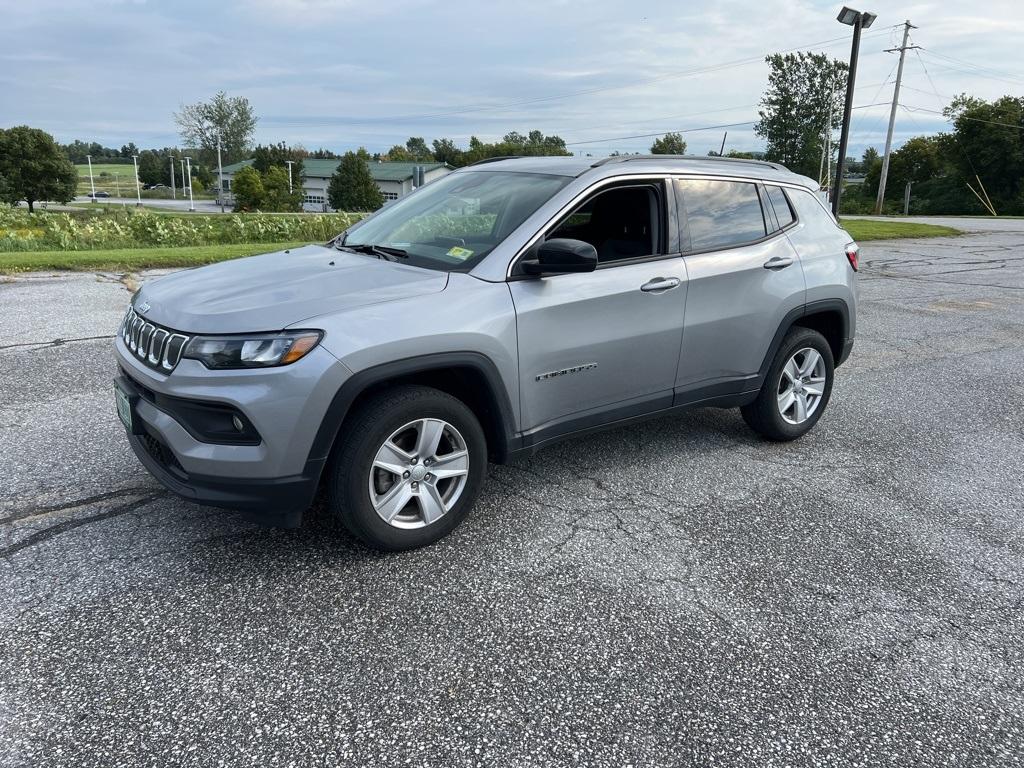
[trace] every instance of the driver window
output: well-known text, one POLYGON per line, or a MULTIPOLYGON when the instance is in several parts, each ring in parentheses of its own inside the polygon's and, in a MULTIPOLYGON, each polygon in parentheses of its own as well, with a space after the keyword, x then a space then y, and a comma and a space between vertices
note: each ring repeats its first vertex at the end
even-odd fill
POLYGON ((566 238, 586 241, 597 249, 599 263, 615 262, 658 254, 659 212, 658 195, 655 187, 648 185, 611 188, 592 197, 571 213, 553 230, 547 234, 547 239, 566 238))

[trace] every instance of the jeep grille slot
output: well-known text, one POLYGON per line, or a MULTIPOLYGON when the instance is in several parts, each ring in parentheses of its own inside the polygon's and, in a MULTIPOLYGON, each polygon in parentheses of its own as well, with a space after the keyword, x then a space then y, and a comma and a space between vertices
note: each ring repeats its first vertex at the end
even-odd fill
POLYGON ((135 358, 148 367, 166 373, 172 371, 180 360, 185 347, 190 337, 159 326, 146 320, 130 306, 119 331, 124 344, 135 358))

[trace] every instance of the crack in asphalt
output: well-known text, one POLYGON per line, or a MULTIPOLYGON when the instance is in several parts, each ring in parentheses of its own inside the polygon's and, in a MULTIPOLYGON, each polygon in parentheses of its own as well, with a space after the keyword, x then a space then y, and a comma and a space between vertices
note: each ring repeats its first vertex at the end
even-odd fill
POLYGON ((121 489, 102 493, 87 497, 58 504, 29 507, 4 517, 0 517, 0 524, 9 523, 63 511, 94 504, 114 498, 119 498, 127 496, 136 496, 153 489, 144 486, 121 489))
POLYGON ((57 347, 68 343, 77 342, 111 339, 115 338, 115 334, 107 334, 103 335, 71 338, 57 338, 49 341, 33 342, 26 342, 4 345, 0 345, 0 350, 7 349, 25 347, 57 347))
POLYGON ((18 552, 45 542, 50 539, 74 529, 93 523, 132 512, 161 497, 163 493, 154 493, 121 506, 112 508, 97 514, 81 518, 71 519, 38 531, 18 542, 0 550, 0 557, 8 558, 18 552))

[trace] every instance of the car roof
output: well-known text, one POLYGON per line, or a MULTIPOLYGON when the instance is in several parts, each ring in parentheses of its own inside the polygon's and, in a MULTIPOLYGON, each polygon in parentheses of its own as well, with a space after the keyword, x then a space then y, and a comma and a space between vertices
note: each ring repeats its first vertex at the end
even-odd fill
POLYGON ((814 190, 819 188, 818 182, 793 172, 778 163, 749 159, 708 156, 664 155, 621 155, 602 158, 571 156, 503 157, 486 159, 460 170, 540 173, 578 177, 588 174, 603 178, 611 176, 650 173, 669 173, 713 175, 749 178, 795 184, 814 190))

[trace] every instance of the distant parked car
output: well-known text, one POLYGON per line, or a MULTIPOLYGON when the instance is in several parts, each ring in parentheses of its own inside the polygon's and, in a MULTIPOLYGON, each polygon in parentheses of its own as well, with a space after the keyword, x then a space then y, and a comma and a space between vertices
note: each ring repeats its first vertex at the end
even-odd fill
POLYGON ((168 188, 167 185, 160 183, 156 184, 148 184, 143 186, 143 189, 149 190, 164 189, 168 188))
POLYGON ((97 191, 99 192, 91 193, 87 197, 94 198, 107 198, 111 197, 110 193, 105 191, 97 191))

